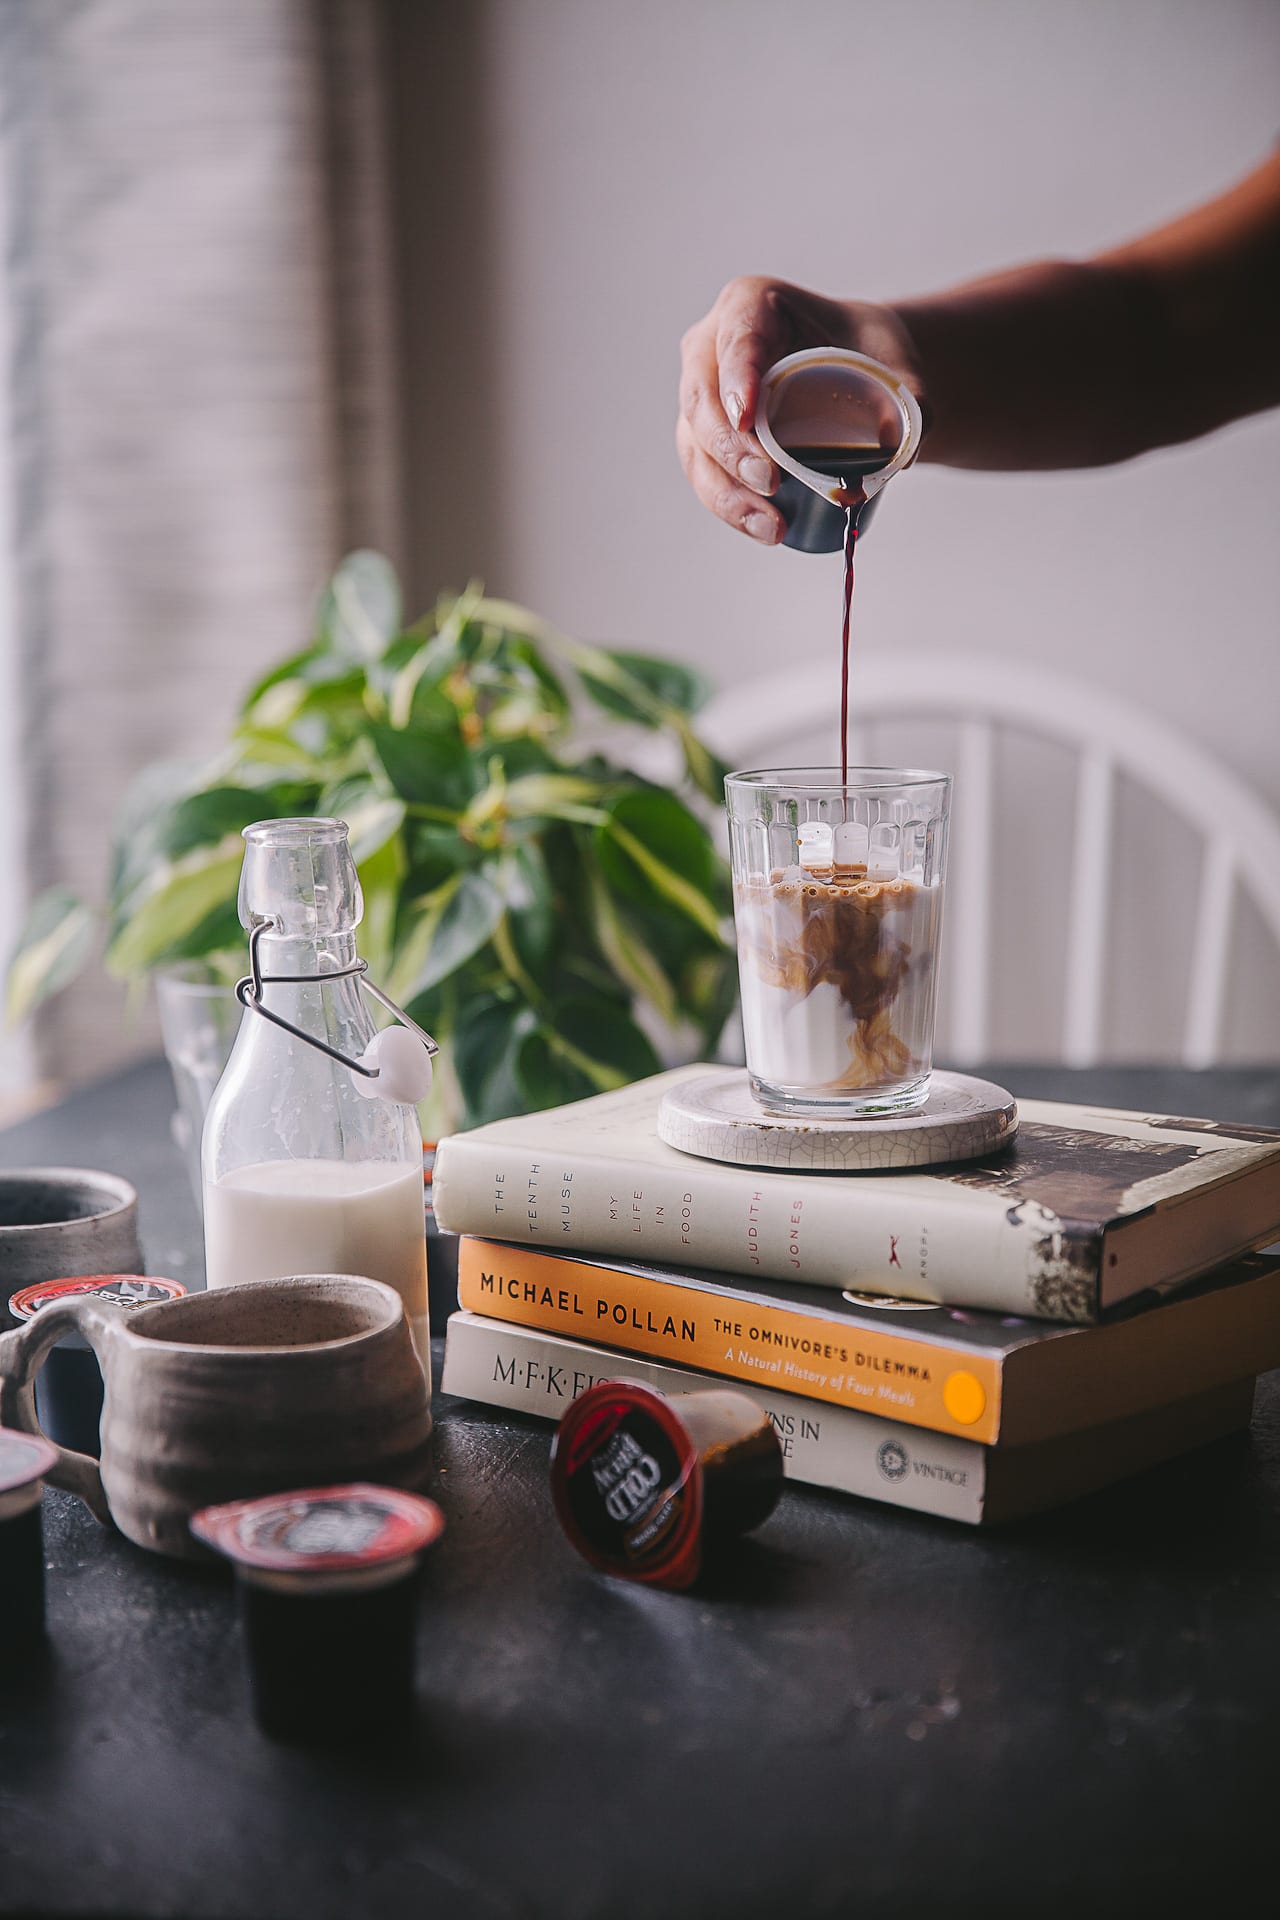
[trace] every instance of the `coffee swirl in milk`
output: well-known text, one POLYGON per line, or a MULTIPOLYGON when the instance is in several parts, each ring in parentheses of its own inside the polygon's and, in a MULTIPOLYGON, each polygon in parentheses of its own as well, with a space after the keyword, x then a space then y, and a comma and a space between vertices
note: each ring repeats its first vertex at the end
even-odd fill
POLYGON ((878 878, 864 866, 776 869, 768 878, 740 879, 734 888, 744 1023, 753 1071, 774 1086, 847 1092, 927 1072, 936 988, 935 966, 943 888, 899 877, 878 878))

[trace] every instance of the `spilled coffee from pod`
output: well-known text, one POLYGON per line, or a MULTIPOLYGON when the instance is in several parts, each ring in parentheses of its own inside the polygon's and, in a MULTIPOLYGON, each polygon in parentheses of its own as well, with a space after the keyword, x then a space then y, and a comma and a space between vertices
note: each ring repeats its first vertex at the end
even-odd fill
POLYGON ((783 1466, 779 1440, 767 1413, 749 1396, 728 1388, 667 1396, 632 1382, 607 1380, 584 1392, 563 1415, 552 1445, 552 1487, 558 1517, 573 1546, 597 1570, 644 1584, 678 1590, 693 1586, 718 1545, 760 1524, 773 1510, 782 1486, 783 1466))

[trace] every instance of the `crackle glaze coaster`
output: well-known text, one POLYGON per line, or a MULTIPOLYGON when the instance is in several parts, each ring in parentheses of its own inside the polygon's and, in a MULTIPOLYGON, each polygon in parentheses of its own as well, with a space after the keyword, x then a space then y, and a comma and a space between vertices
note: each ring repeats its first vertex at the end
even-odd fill
POLYGON ((839 1120, 776 1116, 766 1113, 752 1097, 745 1068, 717 1069, 663 1094, 657 1128, 663 1141, 685 1153, 748 1167, 813 1172, 855 1172, 938 1167, 986 1156, 1012 1140, 1018 1125, 1016 1104, 1007 1090, 984 1080, 954 1072, 934 1071, 928 1101, 917 1112, 839 1120))

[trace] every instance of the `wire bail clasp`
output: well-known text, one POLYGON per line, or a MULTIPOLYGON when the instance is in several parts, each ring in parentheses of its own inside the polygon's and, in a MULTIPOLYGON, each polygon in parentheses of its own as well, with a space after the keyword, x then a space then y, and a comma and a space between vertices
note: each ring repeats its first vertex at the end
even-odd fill
MULTIPOLYGON (((275 915, 258 918, 248 934, 250 973, 236 982, 235 993, 241 1005, 366 1079, 377 1082, 385 1068, 375 1059, 371 1065, 355 1059, 262 1005, 262 990, 266 984, 319 984, 350 977, 356 978, 360 987, 394 1015, 397 1021, 420 1041, 427 1056, 426 1086, 421 1094, 392 1093, 391 1098, 417 1100, 429 1090, 431 1075, 430 1062, 440 1053, 440 1044, 419 1025, 407 1013, 368 978, 368 963, 358 957, 351 965, 320 974, 263 974, 258 949, 262 935, 282 929, 282 923, 275 915)), ((379 1042, 391 1028, 377 1035, 370 1051, 375 1051, 379 1042)))

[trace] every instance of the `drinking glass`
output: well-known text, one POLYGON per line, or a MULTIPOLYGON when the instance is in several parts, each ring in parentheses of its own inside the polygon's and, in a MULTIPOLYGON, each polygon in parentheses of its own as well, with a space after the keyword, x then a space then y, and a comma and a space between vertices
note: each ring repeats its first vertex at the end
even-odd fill
POLYGON ((736 771, 725 780, 747 1070, 753 1095, 765 1110, 783 1115, 840 1118, 913 1111, 926 1103, 930 1081, 951 788, 950 775, 925 770, 853 767, 843 781, 838 767, 736 771))
POLYGON ((242 1011, 232 985, 199 961, 170 965, 155 975, 156 1000, 165 1052, 172 1075, 179 1105, 171 1120, 172 1134, 184 1157, 198 1208, 202 1208, 201 1142, 205 1113, 238 1033, 242 1011))

